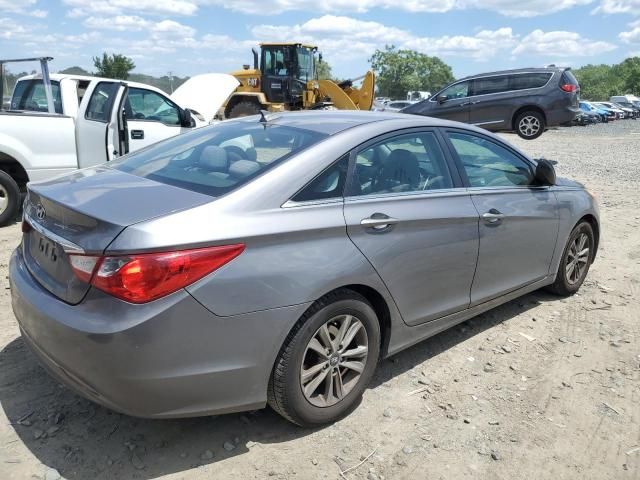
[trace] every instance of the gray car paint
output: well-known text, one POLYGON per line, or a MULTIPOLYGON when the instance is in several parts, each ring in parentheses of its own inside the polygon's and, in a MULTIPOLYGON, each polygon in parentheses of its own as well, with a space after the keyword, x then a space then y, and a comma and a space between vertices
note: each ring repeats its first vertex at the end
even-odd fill
MULTIPOLYGON (((170 201, 183 190, 163 195, 167 214, 148 213, 154 217, 144 221, 135 213, 140 203, 130 196, 131 212, 121 214, 137 221, 119 233, 105 251, 110 252, 140 252, 245 241, 248 249, 238 258, 187 288, 145 305, 130 305, 91 288, 79 305, 70 305, 51 296, 27 269, 20 249, 11 258, 10 275, 14 311, 27 342, 58 377, 84 395, 111 408, 138 416, 171 417, 236 411, 264 407, 270 370, 289 331, 312 302, 338 287, 354 285, 375 291, 387 309, 383 355, 391 354, 499 304, 552 282, 571 229, 584 214, 598 218, 597 204, 582 188, 564 184, 546 189, 558 199, 556 241, 539 258, 553 258, 541 267, 548 270, 542 279, 538 268, 522 275, 527 285, 471 307, 471 267, 479 246, 479 214, 472 211, 471 191, 463 188, 417 195, 399 195, 386 199, 340 199, 298 204, 288 200, 304 185, 335 160, 373 137, 412 127, 453 127, 461 125, 434 119, 387 114, 351 114, 342 131, 338 128, 340 112, 284 114, 276 122, 295 122, 299 126, 329 119, 335 134, 224 197, 175 212, 170 201), (393 210, 408 235, 394 237, 393 229, 386 234, 367 234, 358 221, 384 208, 393 210), (411 285, 406 272, 385 271, 384 252, 390 261, 405 255, 418 263, 420 279, 411 285), (443 292, 440 281, 456 288, 447 299, 434 303, 443 292), (410 287, 410 294, 397 293, 399 281, 410 287), (420 252, 433 262, 420 261, 420 252), (429 225, 429 232, 421 232, 420 226, 429 225), (421 297, 434 301, 419 304, 421 297)), ((82 199, 83 187, 63 178, 58 180, 59 191, 78 189, 74 198, 82 199)), ((103 208, 93 207, 96 216, 109 217, 115 225, 118 213, 110 210, 106 201, 103 208)), ((515 200, 513 217, 523 222, 528 219, 524 205, 515 200)), ((398 268, 412 268, 411 262, 400 258, 398 268)), ((479 129, 465 126, 467 130, 497 139, 479 129)), ((74 205, 75 211, 86 211, 81 200, 74 205)), ((183 192, 190 203, 196 199, 188 192, 183 192)))

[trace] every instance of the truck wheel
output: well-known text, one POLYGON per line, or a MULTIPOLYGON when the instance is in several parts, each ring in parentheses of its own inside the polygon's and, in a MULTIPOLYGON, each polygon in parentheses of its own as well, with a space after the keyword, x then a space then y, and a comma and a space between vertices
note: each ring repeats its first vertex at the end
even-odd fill
POLYGON ((15 219, 19 209, 21 197, 20 190, 17 184, 13 178, 5 172, 0 170, 0 226, 5 226, 15 219))
POLYGON ((231 108, 229 112, 228 118, 236 118, 260 114, 260 105, 254 102, 248 101, 241 101, 231 108))
POLYGON ((516 118, 515 125, 517 134, 522 138, 528 140, 532 140, 538 138, 544 132, 545 126, 544 118, 542 114, 533 110, 523 112, 516 118))

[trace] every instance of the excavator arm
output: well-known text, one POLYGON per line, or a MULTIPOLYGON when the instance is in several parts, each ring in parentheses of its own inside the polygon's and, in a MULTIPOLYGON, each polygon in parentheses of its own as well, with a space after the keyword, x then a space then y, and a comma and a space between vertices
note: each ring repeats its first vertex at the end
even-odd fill
POLYGON ((329 97, 336 108, 342 110, 370 110, 373 103, 373 97, 375 86, 375 76, 373 72, 369 71, 362 77, 350 81, 344 82, 340 85, 330 80, 319 80, 319 93, 321 97, 329 97), (352 86, 353 81, 359 80, 363 80, 359 89, 352 86))

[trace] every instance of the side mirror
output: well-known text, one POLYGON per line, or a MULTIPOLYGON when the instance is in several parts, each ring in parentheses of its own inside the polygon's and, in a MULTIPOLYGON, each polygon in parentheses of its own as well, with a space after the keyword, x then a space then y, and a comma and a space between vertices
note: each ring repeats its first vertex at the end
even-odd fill
POLYGON ((447 101, 448 97, 449 96, 441 94, 436 97, 437 102, 441 104, 447 101))
POLYGON ((195 119, 193 117, 190 110, 188 109, 183 109, 185 110, 181 110, 181 126, 187 128, 194 128, 196 125, 195 119))
POLYGON ((556 184, 556 173, 553 164, 549 160, 543 159, 538 159, 535 174, 534 180, 536 185, 547 186, 551 186, 556 184))

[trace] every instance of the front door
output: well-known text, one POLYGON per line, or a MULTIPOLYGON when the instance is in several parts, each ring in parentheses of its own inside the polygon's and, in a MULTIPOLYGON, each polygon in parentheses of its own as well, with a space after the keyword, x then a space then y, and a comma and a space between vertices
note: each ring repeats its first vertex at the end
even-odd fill
POLYGON ((262 54, 262 64, 261 69, 262 73, 261 84, 268 101, 274 103, 286 103, 288 97, 290 72, 291 64, 291 59, 287 49, 292 47, 282 46, 272 46, 270 47, 263 47, 262 54))
POLYGON ((349 237, 371 263, 387 286, 407 324, 415 325, 467 308, 470 301, 470 290, 477 259, 478 243, 478 216, 470 197, 446 159, 435 132, 428 130, 420 130, 409 133, 390 135, 361 147, 356 153, 350 189, 345 199, 344 211, 349 237))
POLYGON ((431 114, 436 117, 465 123, 469 123, 470 113, 470 81, 465 81, 454 84, 441 92, 434 98, 429 100, 429 102, 435 102, 427 115, 431 114))
POLYGON ((460 163, 462 172, 468 181, 471 197, 480 217, 479 229, 480 245, 477 268, 471 291, 471 305, 482 303, 548 276, 556 242, 559 222, 556 197, 549 187, 532 186, 534 173, 533 165, 514 151, 484 136, 458 131, 450 131, 446 132, 460 163))
POLYGON ((130 151, 135 151, 162 140, 179 134, 189 129, 182 126, 182 121, 179 107, 169 99, 155 91, 136 87, 129 87, 124 104, 129 137, 128 142, 130 151))

